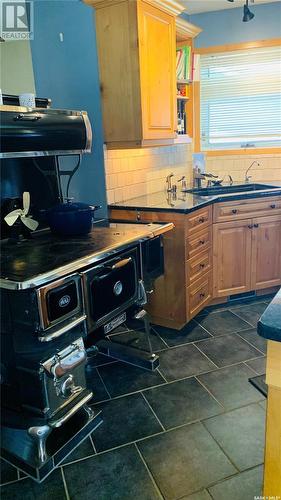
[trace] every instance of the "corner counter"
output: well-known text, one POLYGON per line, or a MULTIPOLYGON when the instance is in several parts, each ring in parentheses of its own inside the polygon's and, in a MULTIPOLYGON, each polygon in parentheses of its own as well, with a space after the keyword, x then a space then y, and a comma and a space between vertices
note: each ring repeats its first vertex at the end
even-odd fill
POLYGON ((266 498, 275 498, 277 499, 281 497, 281 288, 261 317, 258 326, 258 333, 268 340, 267 352, 266 381, 268 388, 267 415, 266 428, 265 464, 264 477, 264 489, 263 493, 266 498))

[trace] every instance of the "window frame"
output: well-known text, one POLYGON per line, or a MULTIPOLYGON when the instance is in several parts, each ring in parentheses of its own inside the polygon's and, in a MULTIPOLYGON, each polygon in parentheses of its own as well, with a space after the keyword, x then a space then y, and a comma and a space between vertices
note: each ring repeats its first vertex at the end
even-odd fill
MULTIPOLYGON (((193 81, 194 105, 194 111, 193 115, 194 119, 194 152, 202 152, 207 156, 253 155, 264 154, 281 154, 281 147, 255 148, 223 149, 215 150, 201 150, 200 113, 200 81, 193 81)), ((229 52, 237 50, 248 50, 266 47, 272 47, 281 45, 281 38, 273 38, 275 39, 261 40, 234 44, 230 44, 200 48, 194 48, 193 52, 200 55, 209 54, 213 54, 221 52, 229 52)))

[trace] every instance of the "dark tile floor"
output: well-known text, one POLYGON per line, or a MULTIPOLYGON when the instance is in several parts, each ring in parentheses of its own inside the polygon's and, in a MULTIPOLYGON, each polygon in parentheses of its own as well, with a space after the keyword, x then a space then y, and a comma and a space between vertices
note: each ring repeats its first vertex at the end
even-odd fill
MULTIPOLYGON (((38 485, 6 463, 1 463, 2 479, 1 499, 50 500, 151 500, 158 499, 177 500, 250 500, 261 494, 266 399, 247 381, 250 377, 264 373, 266 344, 256 333, 256 321, 267 305, 268 297, 252 301, 208 308, 179 332, 156 326, 152 327, 152 346, 160 357, 160 369, 153 373, 102 356, 92 357, 86 374, 95 394, 95 405, 102 409, 104 422, 91 436, 85 440, 43 484, 38 485)), ((148 349, 143 332, 126 329, 111 339, 142 349, 148 349)))

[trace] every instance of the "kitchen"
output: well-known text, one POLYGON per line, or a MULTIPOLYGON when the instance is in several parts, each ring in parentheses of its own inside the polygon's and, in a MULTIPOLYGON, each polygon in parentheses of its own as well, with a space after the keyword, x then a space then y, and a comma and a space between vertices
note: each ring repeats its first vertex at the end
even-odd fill
MULTIPOLYGON (((28 139, 20 118, 16 123, 27 153, 27 140, 36 152, 53 147, 53 155, 36 157, 36 164, 28 156, 2 156, 2 198, 25 198, 34 219, 61 198, 59 188, 77 202, 101 208, 94 210, 95 225, 86 241, 80 236, 65 236, 51 241, 57 246, 50 246, 47 232, 13 246, 4 239, 1 246, 3 315, 7 307, 13 313, 16 359, 30 347, 52 350, 53 341, 39 344, 32 336, 32 322, 23 315, 34 290, 41 288, 43 276, 48 275, 47 288, 57 279, 56 270, 64 267, 64 275, 78 271, 74 280, 79 298, 72 321, 79 319, 82 343, 75 344, 76 355, 84 359, 75 370, 82 381, 88 380, 83 418, 90 417, 82 429, 77 412, 73 426, 65 424, 58 428, 72 434, 72 452, 64 444, 64 456, 50 465, 52 440, 47 436, 40 467, 32 465, 13 443, 11 436, 19 436, 19 423, 3 422, 2 498, 63 498, 203 498, 254 498, 263 495, 280 496, 280 422, 280 298, 277 294, 281 283, 281 208, 280 127, 274 128, 280 106, 280 83, 271 73, 280 43, 280 2, 249 2, 246 12, 239 0, 214 2, 185 2, 161 1, 117 2, 79 1, 34 1, 34 37, 29 41, 1 42, 1 86, 6 116, 20 111, 9 96, 30 92, 43 99, 37 105, 41 119, 28 122, 36 136, 36 127, 56 109, 86 110, 92 129, 92 152, 86 152, 90 138, 84 115, 66 113, 55 135, 47 128, 34 149, 33 134, 28 139), (222 112, 219 93, 227 93, 227 81, 212 82, 211 89, 202 77, 212 71, 216 54, 223 54, 225 66, 231 54, 240 54, 239 71, 229 71, 236 90, 243 70, 247 85, 262 93, 268 84, 277 101, 269 100, 263 106, 263 122, 270 116, 274 127, 246 130, 256 120, 250 104, 240 120, 245 103, 237 112, 238 122, 222 112), (108 258, 115 273, 121 273, 135 265, 134 299, 104 321, 93 317, 88 284, 93 274, 108 258), (192 72, 183 84, 176 85, 176 44, 194 54, 192 72), (218 106, 212 116, 224 143, 214 148, 211 136, 206 140, 208 92, 213 92, 218 106), (87 331, 99 331, 106 326, 115 327, 105 337, 92 339, 87 331), (110 323, 136 305, 129 318, 119 326, 110 323), (238 133, 246 132, 236 148, 225 138, 238 133), (178 135, 175 139, 175 101, 186 103, 178 108, 178 135), (265 473, 263 482, 264 442, 266 414, 267 418, 265 473), (268 338, 267 379, 264 383, 266 342, 268 338), (261 134, 261 147, 251 145, 256 134, 261 134), (73 131, 63 145, 63 127, 73 131), (56 155, 55 141, 66 155, 56 155), (254 69, 266 67, 261 79, 254 69), (158 78, 159 67, 164 69, 162 80, 158 78), (19 289, 6 288, 17 281, 19 289), (77 148, 72 147, 74 139, 80 141, 77 148), (266 412, 267 385, 270 389, 266 412), (38 268, 35 279, 33 259, 38 268), (25 340, 16 334, 25 331, 25 340), (20 268, 25 258, 26 270, 20 268)), ((39 339, 57 332, 56 325, 42 324, 39 339)), ((101 287, 100 307, 109 306, 110 289, 101 287)), ((10 138, 20 153, 19 135, 10 138)), ((27 441, 32 451, 42 440, 27 441)), ((56 427, 49 436, 61 436, 56 427)))

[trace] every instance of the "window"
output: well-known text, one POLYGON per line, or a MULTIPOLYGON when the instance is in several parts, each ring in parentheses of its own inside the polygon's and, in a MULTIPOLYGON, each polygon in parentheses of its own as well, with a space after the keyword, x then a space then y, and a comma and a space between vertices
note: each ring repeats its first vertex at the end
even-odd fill
POLYGON ((281 46, 276 46, 209 54, 202 54, 200 61, 200 127, 201 151, 244 149, 245 148, 275 148, 281 146, 281 46))

